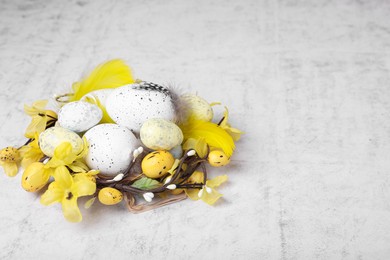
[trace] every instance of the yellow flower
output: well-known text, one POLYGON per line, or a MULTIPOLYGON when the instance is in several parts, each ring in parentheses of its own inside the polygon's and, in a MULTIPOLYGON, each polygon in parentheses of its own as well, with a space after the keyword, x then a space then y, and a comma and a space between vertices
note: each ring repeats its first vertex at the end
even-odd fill
POLYGON ((38 162, 40 159, 44 157, 44 155, 39 146, 38 139, 38 133, 35 133, 34 138, 34 140, 27 145, 24 146, 20 148, 20 151, 22 158, 21 166, 25 169, 31 164, 34 162, 38 162))
POLYGON ((48 110, 45 109, 46 106, 48 102, 47 100, 42 100, 34 102, 32 106, 29 106, 25 105, 24 108, 25 113, 32 117, 32 120, 26 130, 25 135, 28 138, 34 138, 35 133, 39 133, 38 134, 42 132, 46 129, 47 125, 52 124, 57 120, 57 115, 54 111, 48 110))
POLYGON ((242 131, 236 128, 231 127, 231 126, 228 122, 228 118, 229 114, 228 112, 228 108, 225 106, 224 116, 222 120, 219 125, 220 125, 220 127, 224 129, 229 135, 231 135, 234 141, 238 141, 243 133, 242 131))
POLYGON ((20 160, 20 154, 17 148, 11 147, 6 147, 0 151, 0 164, 4 169, 5 174, 9 176, 10 177, 15 177, 18 172, 18 163, 20 160))
POLYGON ((194 139, 195 138, 190 138, 184 143, 183 148, 183 149, 187 151, 192 149, 195 150, 199 157, 202 158, 206 157, 207 153, 207 143, 206 143, 204 138, 194 139))
POLYGON ((78 172, 85 172, 89 169, 88 168, 80 159, 84 157, 88 150, 86 139, 84 137, 83 142, 84 140, 84 146, 82 152, 78 154, 74 153, 73 150, 72 145, 68 142, 64 142, 57 146, 55 150, 54 149, 54 154, 52 158, 49 160, 45 166, 47 168, 56 168, 60 166, 67 166, 73 170, 71 171, 78 172))
POLYGON ((62 204, 62 208, 64 216, 68 221, 73 222, 80 222, 82 218, 77 202, 77 198, 84 196, 93 195, 96 190, 96 184, 88 179, 87 177, 77 174, 73 178, 65 166, 59 166, 54 173, 54 177, 55 181, 50 184, 47 191, 42 195, 40 201, 42 204, 47 206, 57 202, 62 204))
POLYGON ((81 172, 76 174, 75 176, 78 178, 81 176, 83 176, 93 182, 96 183, 96 175, 100 172, 97 170, 89 170, 91 171, 81 172))
MULTIPOLYGON (((209 180, 206 181, 206 185, 205 186, 204 184, 202 189, 186 189, 185 191, 188 197, 193 200, 198 200, 200 199, 206 203, 210 205, 213 205, 222 195, 215 189, 228 180, 228 179, 227 175, 220 175, 222 176, 218 176, 213 179, 209 180)), ((204 176, 203 172, 195 171, 189 179, 188 182, 191 183, 199 183, 203 184, 204 182, 204 176)))

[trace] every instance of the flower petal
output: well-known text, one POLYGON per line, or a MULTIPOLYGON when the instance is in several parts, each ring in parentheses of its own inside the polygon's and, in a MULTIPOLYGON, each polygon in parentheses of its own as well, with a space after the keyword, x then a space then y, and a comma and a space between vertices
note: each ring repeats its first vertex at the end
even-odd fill
POLYGON ((72 187, 73 183, 73 179, 68 169, 64 166, 60 166, 56 168, 54 174, 55 183, 56 183, 63 189, 69 189, 72 187))
POLYGON ((1 162, 2 167, 3 166, 5 174, 10 177, 12 177, 16 176, 18 172, 18 168, 17 163, 13 162, 1 162))
POLYGON ((78 207, 77 200, 77 198, 78 197, 74 196, 70 199, 64 199, 62 202, 62 206, 63 214, 66 220, 67 220, 70 222, 78 222, 82 221, 82 216, 80 211, 78 207))
POLYGON ((186 194, 190 199, 195 201, 198 200, 199 200, 198 193, 199 193, 199 189, 184 189, 184 190, 186 194))
POLYGON ((25 113, 31 116, 37 115, 39 113, 44 111, 42 111, 46 106, 48 102, 48 100, 38 100, 31 105, 33 106, 24 105, 24 109, 25 113))
POLYGON ((204 181, 204 176, 203 172, 197 171, 196 171, 189 177, 188 182, 191 183, 203 183, 204 181))
POLYGON ((76 174, 74 178, 74 183, 71 190, 72 194, 76 196, 77 197, 85 196, 94 194, 96 190, 96 183, 95 183, 88 178, 85 174, 76 174))
POLYGON ((68 165, 68 166, 73 172, 78 173, 82 173, 82 172, 84 173, 88 171, 89 169, 87 165, 81 161, 77 161, 79 160, 75 161, 71 164, 68 165))
POLYGON ((201 199, 206 203, 210 205, 213 205, 221 196, 222 198, 222 194, 221 194, 214 189, 212 189, 210 193, 208 192, 203 192, 201 199))
POLYGON ((219 186, 228 180, 228 176, 226 175, 220 175, 222 176, 218 176, 210 180, 207 180, 206 185, 209 187, 214 188, 219 186))
POLYGON ((58 145, 54 151, 54 157, 57 159, 62 160, 66 162, 72 163, 76 158, 76 157, 74 154, 72 157, 72 151, 73 149, 71 143, 67 142, 64 142, 59 145, 59 147, 58 145))
POLYGON ((36 116, 33 116, 31 121, 29 125, 26 130, 25 135, 28 138, 34 138, 35 133, 40 133, 44 131, 46 127, 46 118, 38 115, 34 115, 36 116))
POLYGON ((58 186, 58 183, 54 182, 50 184, 47 191, 42 195, 40 201, 43 205, 47 206, 57 202, 61 202, 64 196, 64 192, 66 192, 58 186))

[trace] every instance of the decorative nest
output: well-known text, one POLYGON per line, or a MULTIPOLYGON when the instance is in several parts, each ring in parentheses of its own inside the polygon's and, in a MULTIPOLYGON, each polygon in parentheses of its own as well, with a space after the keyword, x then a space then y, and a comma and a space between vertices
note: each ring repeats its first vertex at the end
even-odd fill
POLYGON ((212 106, 220 103, 209 103, 197 95, 180 95, 173 90, 156 84, 134 80, 129 67, 122 60, 113 60, 100 65, 85 78, 73 84, 72 93, 59 95, 54 98, 61 109, 57 112, 46 109, 47 101, 43 100, 35 102, 32 106, 25 106, 25 112, 33 118, 25 133, 28 141, 20 148, 6 147, 0 151, 0 163, 8 176, 16 176, 19 166, 23 166, 22 187, 29 192, 44 191, 41 197, 41 204, 48 205, 61 202, 64 216, 70 222, 80 222, 82 218, 77 201, 79 197, 89 196, 84 208, 90 208, 97 198, 103 205, 115 205, 125 200, 128 210, 133 213, 143 212, 184 200, 188 197, 194 200, 202 200, 212 206, 222 195, 215 189, 227 180, 226 174, 209 180, 207 172, 208 167, 220 167, 228 164, 242 132, 228 124, 228 111, 226 107, 223 117, 214 124, 212 106))

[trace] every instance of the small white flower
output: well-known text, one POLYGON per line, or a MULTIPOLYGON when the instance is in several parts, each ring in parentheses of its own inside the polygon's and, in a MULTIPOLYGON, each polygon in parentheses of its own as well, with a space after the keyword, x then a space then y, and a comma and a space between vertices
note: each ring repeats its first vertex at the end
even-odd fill
POLYGON ((119 181, 123 179, 124 175, 123 173, 120 173, 113 178, 114 179, 107 180, 107 182, 110 182, 108 183, 119 181))
POLYGON ((51 158, 47 158, 41 163, 46 164, 47 164, 50 159, 51 158))
POLYGON ((166 187, 166 188, 170 190, 172 190, 176 189, 176 185, 175 184, 171 184, 166 187))
POLYGON ((165 180, 164 184, 166 184, 170 182, 172 178, 172 176, 168 176, 165 180))
POLYGON ((143 195, 144 199, 148 202, 151 202, 154 197, 154 193, 150 192, 145 193, 143 195))
POLYGON ((187 152, 187 156, 190 156, 188 157, 193 156, 197 153, 196 152, 195 150, 190 150, 187 152))
POLYGON ((200 189, 198 193, 198 197, 201 198, 203 194, 203 189, 200 189))
POLYGON ((123 179, 124 175, 123 173, 120 173, 111 180, 115 181, 119 181, 123 179))

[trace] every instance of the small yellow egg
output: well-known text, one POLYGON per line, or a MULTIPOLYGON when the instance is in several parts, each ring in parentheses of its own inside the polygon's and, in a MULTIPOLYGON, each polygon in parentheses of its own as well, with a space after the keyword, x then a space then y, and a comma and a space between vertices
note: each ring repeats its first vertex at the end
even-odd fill
POLYGON ((22 184, 21 182, 23 189, 24 189, 29 192, 35 192, 40 190, 41 189, 48 183, 50 176, 47 169, 44 168, 44 164, 40 162, 35 162, 31 164, 30 164, 24 172, 22 178, 22 184))
POLYGON ((20 160, 20 155, 19 150, 13 147, 6 147, 0 151, 0 160, 4 162, 16 162, 20 160))
POLYGON ((113 205, 117 204, 122 201, 123 197, 123 194, 118 190, 114 188, 108 187, 104 187, 106 188, 101 189, 98 194, 98 198, 101 203, 105 205, 113 205))
POLYGON ((158 178, 162 177, 170 170, 173 165, 175 160, 171 153, 170 153, 166 151, 157 151, 147 154, 142 161, 141 166, 143 172, 147 177, 152 178, 158 178))
POLYGON ((190 94, 186 94, 181 96, 181 100, 184 101, 188 110, 187 113, 187 118, 192 117, 196 118, 197 119, 207 121, 211 121, 213 118, 214 113, 212 108, 208 102, 202 98, 196 95, 190 94))
POLYGON ((215 167, 219 167, 227 165, 230 161, 230 160, 224 152, 220 150, 213 150, 215 151, 211 151, 208 156, 208 161, 211 166, 215 167))

